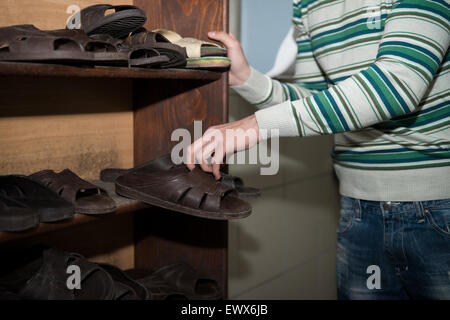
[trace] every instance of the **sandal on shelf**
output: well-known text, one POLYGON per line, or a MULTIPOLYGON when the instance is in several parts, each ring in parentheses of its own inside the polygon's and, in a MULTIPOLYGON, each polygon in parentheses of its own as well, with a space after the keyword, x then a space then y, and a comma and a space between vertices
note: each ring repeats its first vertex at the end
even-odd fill
POLYGON ((34 211, 39 215, 39 221, 44 223, 64 220, 73 217, 74 213, 74 208, 72 204, 61 198, 58 194, 35 181, 25 176, 13 175, 7 176, 0 176, 0 197, 10 201, 10 203, 16 202, 21 204, 26 208, 32 209, 34 211))
POLYGON ((173 31, 164 29, 157 29, 151 31, 164 37, 172 43, 180 46, 186 48, 187 56, 189 58, 198 58, 210 56, 218 56, 227 57, 227 50, 215 43, 205 41, 190 37, 183 37, 177 33, 173 31))
POLYGON ((205 41, 190 37, 183 38, 183 37, 174 31, 163 29, 158 29, 151 31, 165 37, 169 41, 186 49, 187 57, 187 61, 186 68, 199 69, 205 69, 223 71, 228 70, 231 65, 231 60, 227 56, 227 50, 215 43, 205 41))
POLYGON ((148 173, 128 173, 117 178, 115 182, 116 189, 116 193, 122 196, 130 198, 144 202, 148 204, 183 213, 203 218, 223 220, 242 218, 249 216, 251 212, 251 206, 246 202, 239 198, 235 190, 215 180, 213 176, 197 168, 191 171, 184 165, 176 165, 170 169, 148 173))
POLYGON ((147 20, 145 12, 136 6, 126 5, 113 6, 108 4, 100 4, 89 6, 74 14, 68 21, 67 28, 70 28, 79 17, 80 27, 87 35, 99 34, 107 34, 116 38, 125 38, 130 33, 140 28, 147 20))
POLYGON ((260 196, 261 195, 261 191, 259 189, 251 187, 245 186, 243 180, 239 177, 235 176, 225 173, 221 172, 221 178, 219 181, 225 185, 229 186, 236 190, 238 194, 240 197, 251 198, 256 198, 260 196))
MULTIPOLYGON (((149 161, 130 169, 109 168, 103 169, 100 173, 100 180, 107 182, 114 182, 118 177, 127 173, 150 173, 163 170, 169 170, 175 166, 170 159, 170 154, 167 154, 159 158, 149 161)), ((241 178, 222 172, 220 172, 222 178, 219 181, 226 185, 235 189, 239 197, 250 198, 254 198, 260 196, 261 193, 259 189, 245 186, 243 181, 241 178)))
POLYGON ((127 62, 128 58, 127 54, 122 52, 108 42, 91 39, 82 30, 42 30, 38 29, 32 25, 20 25, 0 28, 0 61, 33 62, 75 63, 92 64, 114 64, 127 62))
MULTIPOLYGON (((134 269, 126 271, 132 278, 145 285, 150 287, 156 284, 164 284, 165 288, 166 294, 170 293, 174 299, 174 297, 184 297, 189 300, 218 300, 222 299, 222 292, 217 282, 203 275, 186 263, 176 263, 159 268, 155 271, 151 271, 142 269, 134 269)), ((162 296, 165 300, 166 299, 163 294, 162 296)))
POLYGON ((35 211, 27 207, 23 204, 19 202, 15 201, 11 199, 4 199, 0 193, 0 232, 15 232, 27 230, 38 226, 39 222, 39 214, 35 211))
MULTIPOLYGON (((158 67, 165 68, 169 68, 184 67, 186 64, 186 49, 172 43, 163 36, 156 33, 146 31, 143 27, 135 32, 129 35, 126 41, 132 51, 137 53, 151 49, 155 50, 160 54, 167 57, 170 60, 161 64, 158 67)), ((141 61, 136 57, 132 57, 136 60, 130 62, 130 66, 145 66, 145 61, 141 61)))
MULTIPOLYGON (((109 274, 96 264, 90 262, 78 254, 65 252, 54 249, 47 249, 39 254, 35 253, 31 254, 26 251, 22 257, 18 257, 19 262, 9 258, 8 262, 17 266, 2 266, 2 273, 0 276, 0 286, 1 286, 25 299, 40 300, 110 300, 114 299, 114 283, 109 274), (78 267, 80 272, 80 289, 69 289, 68 284, 68 277, 71 275, 66 272, 70 266, 78 267)), ((17 252, 13 254, 17 257, 17 252)))
POLYGON ((146 45, 132 47, 124 40, 119 39, 111 36, 107 34, 97 34, 90 36, 93 39, 103 41, 109 43, 116 48, 120 53, 124 54, 126 65, 129 67, 157 67, 165 63, 169 62, 169 58, 150 46, 144 46, 146 45))
POLYGON ((64 199, 68 201, 74 205, 76 214, 77 213, 93 215, 110 213, 115 211, 116 207, 115 202, 108 195, 106 191, 82 179, 67 168, 59 173, 49 170, 40 171, 29 176, 32 179, 44 185, 59 194, 64 199))
POLYGON ((141 284, 136 281, 123 271, 119 268, 113 265, 104 263, 98 263, 98 266, 107 272, 111 276, 114 281, 115 292, 115 296, 114 300, 148 300, 149 294, 145 286, 141 284))
POLYGON ((145 286, 149 295, 147 300, 188 300, 187 296, 176 288, 169 284, 160 277, 153 277, 152 272, 144 269, 131 269, 124 272, 133 279, 144 286, 145 286))

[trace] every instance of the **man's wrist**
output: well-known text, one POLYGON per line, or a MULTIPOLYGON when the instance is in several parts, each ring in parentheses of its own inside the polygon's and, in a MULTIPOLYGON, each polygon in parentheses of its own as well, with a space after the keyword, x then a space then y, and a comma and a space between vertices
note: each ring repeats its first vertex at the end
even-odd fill
POLYGON ((238 75, 234 75, 234 79, 233 80, 230 84, 232 86, 240 86, 246 83, 250 77, 251 75, 251 69, 249 65, 246 65, 239 73, 238 75))

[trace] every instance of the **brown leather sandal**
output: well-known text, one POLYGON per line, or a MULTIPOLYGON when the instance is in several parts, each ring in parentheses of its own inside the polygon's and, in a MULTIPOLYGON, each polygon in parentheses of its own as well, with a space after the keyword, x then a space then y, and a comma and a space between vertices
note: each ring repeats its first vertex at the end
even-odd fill
POLYGON ((154 49, 162 55, 168 57, 169 61, 161 64, 159 67, 164 68, 170 68, 183 67, 186 65, 187 59, 186 49, 172 43, 163 36, 159 34, 147 31, 143 28, 142 28, 132 34, 130 34, 126 41, 130 46, 133 51, 146 50, 150 49, 154 49))
POLYGON ((89 36, 93 39, 101 41, 106 42, 117 48, 117 51, 126 55, 127 59, 126 63, 128 67, 153 67, 160 66, 161 64, 169 62, 169 58, 167 56, 163 55, 156 49, 148 46, 137 46, 133 47, 128 44, 127 41, 115 38, 107 34, 96 34, 89 36))
POLYGON ((147 289, 148 295, 147 300, 188 300, 188 297, 182 292, 173 286, 168 283, 161 277, 156 276, 152 276, 152 271, 144 269, 129 269, 124 272, 131 278, 142 285, 147 289))
POLYGON ((202 274, 186 263, 181 262, 161 267, 154 271, 142 269, 134 269, 126 271, 127 274, 148 288, 163 288, 155 294, 157 300, 166 299, 171 299, 184 297, 189 300, 219 300, 223 298, 221 289, 216 281, 202 274))
POLYGON ((0 28, 0 61, 44 62, 56 62, 73 63, 82 62, 85 64, 94 64, 125 63, 129 60, 126 52, 119 52, 118 48, 108 42, 89 38, 82 30, 41 30, 32 25, 18 25, 8 27, 0 28))
POLYGON ((0 274, 0 286, 1 286, 27 300, 110 300, 114 299, 114 282, 110 275, 103 269, 96 264, 89 261, 79 254, 61 251, 56 249, 49 249, 41 250, 37 247, 29 249, 21 249, 7 250, 1 253, 7 258, 2 263, 0 274), (69 266, 78 266, 80 273, 80 289, 69 289, 67 282, 69 275, 67 272, 69 266))
POLYGON ((135 199, 152 205, 179 212, 195 216, 211 219, 225 220, 246 217, 250 215, 252 209, 248 203, 238 197, 237 193, 232 187, 226 186, 215 180, 213 176, 196 167, 193 171, 189 171, 185 165, 178 165, 166 171, 159 171, 151 173, 130 173, 123 175, 116 179, 116 193, 122 196, 135 199))
MULTIPOLYGON (((156 159, 149 161, 130 169, 110 168, 103 169, 100 173, 100 180, 107 182, 114 182, 120 176, 129 173, 149 173, 162 170, 168 170, 175 166, 172 161, 169 153, 156 159)), ((261 196, 261 191, 256 188, 245 186, 244 181, 239 177, 228 174, 221 171, 220 173, 221 177, 220 182, 235 189, 240 197, 245 198, 255 198, 261 196)))
POLYGON ((115 202, 108 195, 106 191, 82 179, 67 168, 59 173, 49 170, 40 171, 29 176, 32 179, 41 183, 57 193, 64 199, 70 202, 74 205, 76 213, 88 214, 92 215, 99 214, 104 214, 113 212, 116 208, 115 202))

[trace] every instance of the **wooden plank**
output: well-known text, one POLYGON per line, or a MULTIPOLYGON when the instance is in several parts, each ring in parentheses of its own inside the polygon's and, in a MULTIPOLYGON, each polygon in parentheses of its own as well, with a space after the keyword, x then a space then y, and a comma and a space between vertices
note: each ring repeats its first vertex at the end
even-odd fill
POLYGON ((4 62, 0 62, 0 76, 21 76, 44 77, 66 77, 97 78, 112 78, 131 79, 135 78, 172 79, 183 79, 187 80, 192 79, 217 80, 221 78, 222 73, 202 70, 176 69, 150 69, 134 68, 112 67, 93 67, 89 68, 51 64, 26 63, 4 62))
MULTIPOLYGON (((134 80, 135 136, 135 165, 155 158, 170 151, 175 142, 170 141, 172 130, 179 128, 188 128, 193 135, 193 120, 203 120, 203 130, 212 125, 222 123, 227 120, 227 75, 222 75, 221 80, 211 83, 192 81, 188 83, 169 80, 134 80), (153 88, 153 92, 149 93, 147 88, 153 88)), ((135 263, 137 267, 144 268, 157 267, 179 261, 185 261, 218 281, 224 292, 224 298, 227 298, 227 222, 201 219, 160 209, 136 215, 136 226, 135 263)), ((147 11, 148 19, 146 26, 149 30, 156 28, 165 28, 177 31, 184 36, 206 39, 206 33, 211 30, 227 30, 228 0, 138 0, 134 3, 147 11)))
POLYGON ((116 216, 133 212, 148 208, 148 205, 136 200, 125 198, 120 196, 115 193, 115 187, 113 183, 107 183, 99 181, 92 182, 107 191, 110 196, 116 203, 117 209, 114 213, 103 215, 87 215, 77 214, 71 219, 55 223, 41 223, 35 228, 21 232, 0 232, 0 243, 4 243, 21 239, 32 238, 44 234, 65 229, 79 225, 96 221, 104 221, 116 216))

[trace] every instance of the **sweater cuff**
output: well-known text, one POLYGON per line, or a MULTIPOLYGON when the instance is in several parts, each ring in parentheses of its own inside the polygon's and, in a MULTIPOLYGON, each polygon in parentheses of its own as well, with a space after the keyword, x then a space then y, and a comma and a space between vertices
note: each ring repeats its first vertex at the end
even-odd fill
POLYGON ((265 100, 270 94, 271 90, 272 83, 270 77, 263 74, 254 68, 250 67, 251 71, 249 79, 243 84, 238 86, 231 86, 232 89, 246 100, 251 104, 258 104, 265 100))
POLYGON ((276 136, 285 137, 295 136, 299 136, 299 131, 296 122, 293 108, 291 103, 292 102, 288 101, 283 103, 264 109, 257 111, 255 114, 259 129, 263 138, 266 138, 265 132, 267 132, 267 138, 276 136), (271 130, 279 130, 277 132, 271 130))

